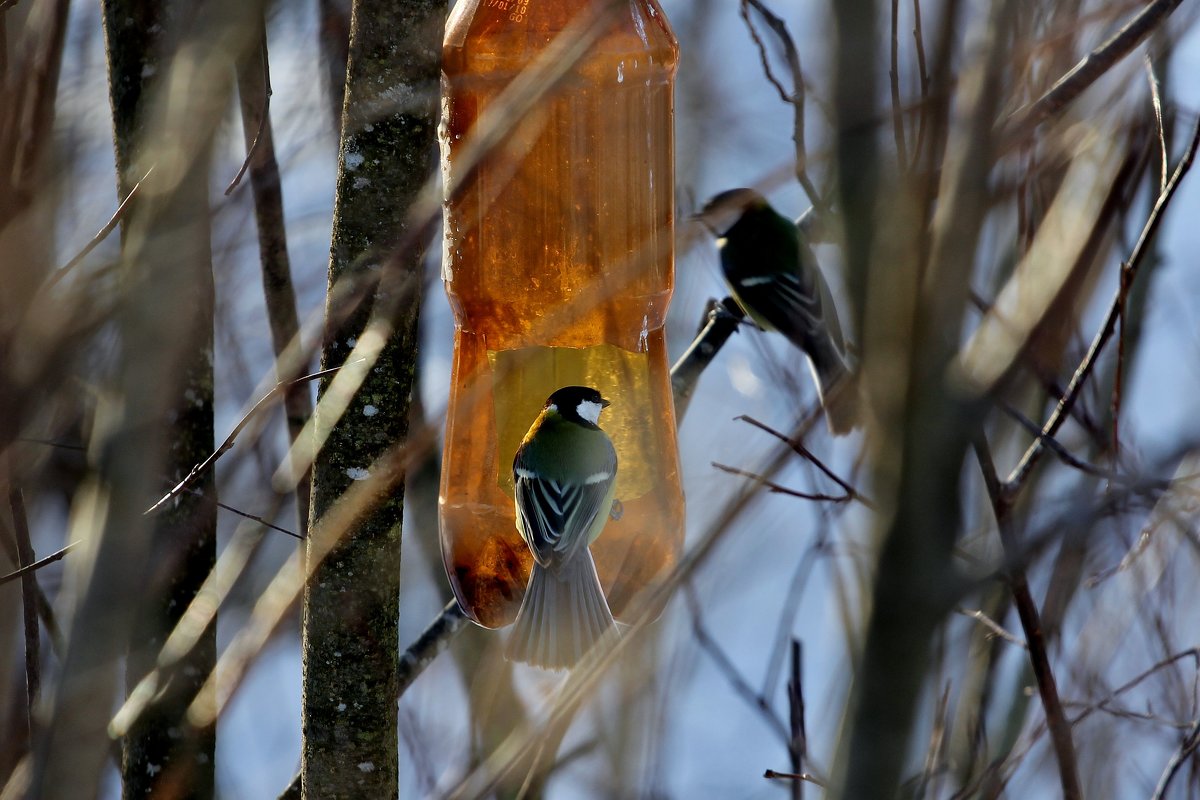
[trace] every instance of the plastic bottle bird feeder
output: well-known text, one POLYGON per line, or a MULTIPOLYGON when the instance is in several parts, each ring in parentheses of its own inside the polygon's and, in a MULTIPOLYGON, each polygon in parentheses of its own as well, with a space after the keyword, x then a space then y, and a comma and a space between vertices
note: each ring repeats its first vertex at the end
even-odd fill
POLYGON ((442 554, 455 595, 467 614, 482 626, 499 627, 513 622, 526 586, 533 558, 516 530, 511 463, 519 443, 552 391, 567 385, 591 385, 613 402, 600 421, 618 451, 617 502, 604 530, 591 549, 611 609, 618 620, 636 610, 638 598, 668 575, 682 548, 684 514, 664 325, 673 287, 673 84, 679 46, 656 0, 617 2, 598 39, 555 85, 518 118, 498 112, 497 99, 572 22, 595 12, 593 0, 459 0, 448 22, 443 54, 443 118, 440 132, 446 198, 443 278, 457 325, 439 507, 442 554), (508 129, 474 166, 464 161, 497 117, 508 129))

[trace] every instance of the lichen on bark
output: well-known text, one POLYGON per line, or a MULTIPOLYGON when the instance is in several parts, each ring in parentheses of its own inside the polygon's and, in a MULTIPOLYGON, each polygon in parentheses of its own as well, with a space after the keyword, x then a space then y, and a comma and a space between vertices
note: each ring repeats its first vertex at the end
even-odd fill
MULTIPOLYGON (((377 458, 407 437, 409 400, 415 364, 422 246, 393 252, 407 232, 407 212, 430 173, 436 126, 439 56, 445 5, 437 0, 355 0, 353 14, 329 272, 330 291, 321 367, 342 365, 381 299, 404 297, 392 319, 392 335, 345 413, 340 416, 313 466, 311 520, 318 521, 354 481, 366 478, 377 458), (333 289, 339 282, 360 279, 369 282, 384 271, 385 262, 392 264, 373 296, 346 315, 338 306, 333 289)), ((305 592, 303 630, 303 747, 301 773, 305 798, 396 797, 398 790, 397 707, 399 566, 403 494, 399 488, 383 497, 313 570, 305 592)), ((399 476, 384 483, 403 487, 399 476)), ((320 403, 316 426, 322 427, 320 403)))

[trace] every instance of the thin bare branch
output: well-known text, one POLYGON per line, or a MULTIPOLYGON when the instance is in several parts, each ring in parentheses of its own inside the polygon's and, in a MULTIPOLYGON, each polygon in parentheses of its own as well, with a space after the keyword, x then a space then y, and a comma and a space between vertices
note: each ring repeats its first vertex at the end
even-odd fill
POLYGON ((259 117, 257 132, 237 173, 224 191, 224 196, 229 196, 237 188, 245 174, 255 159, 260 143, 263 139, 264 132, 268 130, 270 103, 273 92, 271 87, 265 30, 261 31, 259 50, 261 58, 263 89, 261 108, 258 113, 259 117))
POLYGON ((947 718, 951 688, 951 683, 947 681, 938 699, 934 712, 934 720, 918 790, 914 797, 939 796, 935 786, 931 795, 927 793, 931 782, 939 773, 943 767, 943 747, 950 724, 947 718))
POLYGON ((456 600, 452 599, 448 602, 440 613, 408 648, 400 658, 397 689, 397 698, 401 697, 417 678, 439 654, 443 652, 455 636, 465 628, 470 621, 456 600))
POLYGON ((1198 671, 1200 671, 1200 647, 1192 647, 1171 655, 1157 662, 1120 686, 1098 701, 1091 704, 1071 720, 1071 726, 1077 725, 1097 711, 1104 709, 1117 698, 1136 687, 1152 676, 1182 660, 1190 658, 1194 661, 1198 671))
POLYGON ((930 80, 927 68, 920 4, 920 0, 913 0, 914 27, 913 32, 917 58, 921 103, 921 110, 918 118, 916 138, 912 151, 912 162, 910 168, 916 169, 921 153, 927 127, 930 80))
POLYGON ((149 177, 155 167, 151 166, 143 176, 131 189, 110 218, 87 244, 70 260, 51 275, 47 282, 47 286, 53 287, 81 263, 89 254, 115 230, 125 216, 144 181, 149 177))
POLYGON ((807 174, 807 152, 805 142, 805 109, 806 89, 798 50, 783 19, 771 12, 761 0, 741 0, 740 8, 742 16, 758 49, 766 77, 776 89, 784 102, 793 105, 793 137, 796 161, 795 170, 797 180, 805 191, 814 207, 824 209, 826 204, 807 174), (791 74, 793 89, 790 93, 786 91, 771 69, 766 48, 757 33, 749 14, 748 6, 753 7, 763 18, 779 40, 784 50, 791 74))
POLYGON ((159 500, 144 512, 147 515, 155 512, 190 486, 196 480, 214 465, 216 461, 233 447, 238 436, 254 417, 260 412, 268 408, 292 386, 318 379, 337 372, 341 367, 335 367, 322 370, 292 380, 279 382, 246 412, 220 446, 206 459, 192 468, 188 475, 159 500))
MULTIPOLYGON (((1077 760, 1070 724, 1066 719, 1046 647, 1038 609, 1032 597, 1025 574, 1024 568, 1014 563, 1009 572, 1009 581, 1020 620, 1026 637, 1027 647, 1058 763, 1060 782, 1065 800, 1083 800, 1077 760)), ((1018 552, 1020 547, 1013 528, 1010 513, 1011 507, 998 476, 986 438, 981 430, 974 438, 973 445, 983 476, 1004 549, 1009 556, 1018 552)))
MULTIPOLYGON (((789 727, 790 735, 788 747, 791 764, 792 774, 803 774, 808 751, 805 718, 805 704, 803 690, 803 675, 802 668, 803 650, 801 640, 793 639, 791 643, 791 676, 788 686, 789 710, 789 727)), ((803 800, 803 781, 797 780, 792 785, 792 800, 803 800)))
POLYGON ((1160 153, 1160 170, 1159 191, 1160 195, 1166 190, 1169 174, 1169 159, 1166 141, 1163 110, 1159 82, 1154 72, 1153 62, 1147 54, 1144 62, 1151 95, 1151 101, 1154 114, 1160 153))
POLYGON ((1064 463, 1086 474, 1110 480, 1115 480, 1119 477, 1115 472, 1086 462, 1076 457, 1060 442, 1053 436, 1046 434, 1039 426, 1010 404, 1004 403, 1002 407, 1006 415, 1015 421, 1037 440, 1042 442, 1048 448, 1064 463))
POLYGON ((790 780, 807 782, 826 789, 827 784, 821 779, 810 773, 798 773, 783 772, 767 769, 763 775, 764 778, 774 780, 790 780))
MULTIPOLYGON (((299 320, 290 264, 280 170, 276 156, 270 114, 271 86, 264 11, 258 10, 254 21, 258 28, 259 47, 248 49, 237 62, 236 69, 244 140, 248 149, 244 170, 248 164, 256 220, 264 297, 275 357, 277 380, 286 380, 307 369, 308 359, 294 351, 300 349, 299 320)), ((293 384, 284 391, 284 411, 290 446, 295 444, 312 412, 312 400, 307 385, 293 384)), ((309 526, 311 480, 301 479, 295 487, 299 534, 304 535, 309 526)))
POLYGON ((999 638, 1028 651, 1028 644, 1007 630, 980 609, 968 609, 960 606, 956 608, 954 612, 975 620, 990 632, 989 638, 999 638))
MULTIPOLYGON (((269 529, 277 531, 302 541, 304 537, 300 534, 272 523, 260 516, 246 512, 219 501, 215 504, 220 508, 242 517, 259 523, 269 529)), ((195 490, 189 490, 190 493, 195 490)))
POLYGON ((713 467, 727 473, 747 478, 760 485, 765 487, 771 492, 808 500, 841 503, 848 502, 854 498, 849 494, 835 496, 817 493, 807 493, 788 488, 772 481, 759 474, 715 462, 711 462, 713 467))
POLYGON ((824 474, 837 484, 852 498, 857 500, 870 508, 876 508, 871 500, 863 495, 848 482, 840 477, 828 467, 798 440, 788 438, 787 435, 747 415, 740 415, 734 420, 748 423, 768 433, 786 444, 796 453, 812 463, 824 474))
MULTIPOLYGON (((1087 353, 1075 371, 1065 393, 1060 399, 1041 431, 1047 436, 1054 436, 1070 412, 1104 348, 1114 331, 1122 300, 1122 292, 1119 287, 1114 296, 1103 324, 1095 336, 1087 353)), ((1125 265, 1129 273, 1128 282, 1132 283, 1169 204, 1184 177, 1192 165, 1197 149, 1200 145, 1200 120, 1193 128, 1190 143, 1174 172, 1165 190, 1158 198, 1125 265)), ((1014 495, 1020 488, 1046 449, 1045 438, 1039 437, 1028 449, 1004 482, 1002 489, 1006 495, 1014 495)))
POLYGON ((789 729, 775 712, 768 700, 753 689, 718 643, 711 637, 701 620, 701 614, 699 602, 691 585, 687 583, 684 587, 684 594, 692 620, 693 633, 701 649, 712 658, 715 665, 724 676, 736 693, 750 706, 755 709, 773 732, 785 743, 791 742, 789 729))
POLYGON ((740 305, 729 296, 720 301, 710 301, 705 312, 706 321, 689 347, 671 368, 671 379, 677 425, 681 424, 701 374, 713 360, 721 348, 738 328, 745 315, 740 305))
MULTIPOLYGON (((32 570, 22 576, 22 595, 27 703, 26 718, 30 737, 34 732, 34 710, 41 686, 40 630, 38 619, 38 596, 36 576, 32 570)), ((13 484, 9 490, 9 505, 14 525, 14 536, 19 557, 18 567, 32 566, 36 561, 32 545, 22 490, 13 484)))
POLYGON ((1182 0, 1156 0, 1148 5, 1107 41, 1089 53, 1037 100, 1014 113, 1005 124, 1001 140, 1010 147, 1021 142, 1041 124, 1059 112, 1143 41, 1181 4, 1182 0))
POLYGON ((902 167, 906 166, 908 161, 903 120, 903 112, 900 93, 898 60, 899 40, 898 32, 899 26, 899 0, 891 0, 890 66, 889 71, 892 111, 893 134, 897 150, 897 162, 902 167))
POLYGON ((59 550, 41 559, 0 577, 0 585, 3 585, 42 568, 43 567, 60 560, 76 546, 79 542, 72 542, 59 550))
POLYGON ((1164 771, 1156 787, 1152 800, 1164 800, 1171 783, 1180 769, 1200 745, 1200 719, 1198 719, 1184 738, 1179 747, 1173 754, 1164 771))

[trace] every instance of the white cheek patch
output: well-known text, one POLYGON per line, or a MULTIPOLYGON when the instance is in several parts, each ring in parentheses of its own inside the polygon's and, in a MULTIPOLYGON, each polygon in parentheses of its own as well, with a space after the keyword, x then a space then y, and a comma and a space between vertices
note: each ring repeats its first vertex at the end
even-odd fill
POLYGON ((588 476, 584 480, 584 485, 594 485, 605 481, 611 478, 612 474, 611 472, 601 471, 588 476))
POLYGON ((535 472, 531 470, 526 469, 522 468, 516 468, 515 472, 518 477, 524 479, 532 479, 537 477, 535 472))
POLYGON ((758 276, 744 279, 738 282, 743 286, 748 287, 772 283, 775 280, 773 276, 758 276))
POLYGON ((598 420, 603 407, 600 403, 588 400, 583 400, 578 405, 576 411, 579 417, 593 424, 598 424, 598 420))

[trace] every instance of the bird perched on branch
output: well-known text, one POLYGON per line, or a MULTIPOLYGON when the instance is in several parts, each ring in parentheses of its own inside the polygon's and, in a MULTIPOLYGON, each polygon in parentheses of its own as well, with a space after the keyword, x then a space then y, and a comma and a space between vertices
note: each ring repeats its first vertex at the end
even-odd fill
POLYGON ((616 628, 588 548, 605 526, 614 499, 617 458, 611 439, 598 426, 600 412, 610 404, 594 387, 567 386, 552 393, 517 450, 513 465, 517 529, 535 557, 530 579, 506 649, 507 658, 554 670, 573 666, 602 636, 616 628))
POLYGON ((775 211, 761 194, 746 187, 718 193, 705 205, 697 217, 717 239, 724 277, 736 301, 761 329, 778 331, 807 355, 830 430, 837 435, 848 433, 856 425, 857 403, 845 354, 845 347, 832 296, 805 237, 794 222, 775 211))

